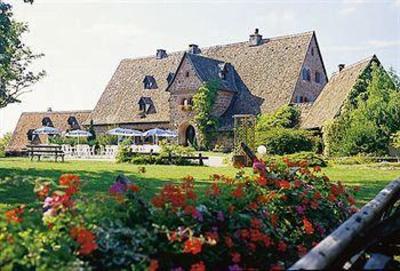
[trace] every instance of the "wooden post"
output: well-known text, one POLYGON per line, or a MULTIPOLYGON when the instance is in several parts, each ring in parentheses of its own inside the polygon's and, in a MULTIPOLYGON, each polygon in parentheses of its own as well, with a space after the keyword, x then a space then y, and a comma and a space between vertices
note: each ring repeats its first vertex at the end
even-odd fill
POLYGON ((204 165, 203 158, 202 160, 202 155, 203 154, 199 153, 199 165, 202 166, 204 165))

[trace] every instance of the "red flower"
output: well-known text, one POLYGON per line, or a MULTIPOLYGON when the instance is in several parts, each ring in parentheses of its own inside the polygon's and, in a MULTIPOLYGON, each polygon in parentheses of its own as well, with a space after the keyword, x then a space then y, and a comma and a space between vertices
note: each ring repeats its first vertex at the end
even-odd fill
POLYGON ((49 193, 50 188, 49 185, 45 185, 41 190, 37 192, 37 195, 39 199, 43 199, 47 197, 49 193))
POLYGON ((21 217, 24 212, 24 206, 20 206, 22 207, 19 207, 9 210, 5 212, 6 219, 8 223, 14 222, 16 223, 20 223, 23 221, 22 217, 21 217))
POLYGON ((321 171, 321 167, 317 165, 318 166, 314 166, 314 170, 313 168, 314 172, 320 172, 321 171))
POLYGON ((236 198, 241 198, 243 195, 243 187, 240 183, 240 185, 238 185, 236 189, 233 192, 232 190, 232 195, 236 198))
POLYGON ((80 244, 79 254, 83 255, 87 255, 91 253, 93 250, 97 249, 97 243, 96 245, 95 235, 90 231, 82 227, 73 227, 70 231, 71 236, 76 242, 80 244))
POLYGON ((252 218, 251 221, 251 227, 256 228, 254 229, 258 229, 261 228, 262 224, 262 221, 261 220, 256 218, 252 218))
POLYGON ((270 270, 271 271, 280 271, 285 270, 284 266, 282 264, 278 263, 277 264, 271 265, 270 270))
POLYGON ((287 244, 283 241, 279 241, 278 246, 278 251, 283 252, 285 252, 287 249, 287 244))
POLYGON ((307 248, 302 245, 298 245, 297 248, 297 252, 299 257, 303 257, 307 252, 307 248))
POLYGON ((78 182, 79 182, 79 176, 78 176, 71 174, 64 174, 60 176, 59 180, 59 184, 65 186, 69 186, 78 182))
POLYGON ((209 195, 214 196, 216 196, 220 195, 221 192, 219 187, 217 183, 216 184, 215 182, 211 184, 208 189, 206 193, 209 195))
POLYGON ((317 209, 319 205, 320 204, 316 201, 312 200, 310 203, 311 208, 313 209, 317 209))
POLYGON ((256 180, 257 184, 261 185, 259 186, 263 186, 267 185, 267 180, 263 175, 262 177, 261 175, 257 177, 256 180))
POLYGON ((234 247, 233 246, 233 242, 231 237, 227 236, 226 238, 225 236, 225 243, 228 248, 234 247))
POLYGON ((201 261, 197 263, 192 265, 190 271, 205 271, 206 269, 206 268, 203 261, 201 261))
POLYGON ((137 185, 133 184, 129 184, 128 187, 128 189, 132 191, 132 192, 136 192, 140 191, 140 187, 137 185))
POLYGON ((271 218, 271 223, 273 226, 277 226, 276 225, 278 221, 278 216, 275 214, 271 214, 270 220, 271 218))
POLYGON ((278 186, 283 189, 290 189, 290 182, 289 182, 285 180, 281 180, 278 182, 278 186))
POLYGON ((355 199, 353 198, 355 197, 349 196, 347 198, 348 202, 349 200, 350 205, 355 205, 356 203, 355 199))
POLYGON ((310 235, 314 233, 314 229, 312 223, 306 218, 303 219, 304 229, 306 234, 310 235))
POLYGON ((151 203, 152 203, 154 207, 159 208, 163 207, 165 203, 164 199, 162 198, 164 197, 159 196, 155 196, 151 199, 151 203))
POLYGON ((240 253, 236 252, 232 252, 234 253, 231 253, 232 258, 232 262, 235 263, 239 263, 241 261, 241 257, 240 253))
POLYGON ((191 253, 195 255, 196 254, 200 253, 202 249, 202 244, 200 239, 196 238, 191 238, 193 239, 188 239, 184 244, 184 253, 191 253))
POLYGON ((150 261, 150 265, 149 266, 148 271, 155 271, 159 268, 159 264, 158 261, 153 259, 153 260, 150 261))

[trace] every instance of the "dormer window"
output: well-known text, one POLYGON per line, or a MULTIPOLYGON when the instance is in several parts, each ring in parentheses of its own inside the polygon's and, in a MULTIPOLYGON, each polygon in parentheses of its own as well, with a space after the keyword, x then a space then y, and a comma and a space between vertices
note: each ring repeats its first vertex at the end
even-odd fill
POLYGON ((71 129, 75 130, 73 129, 78 129, 80 128, 77 120, 74 116, 70 116, 67 121, 67 122, 71 128, 71 129))
POLYGON ((144 89, 156 89, 158 88, 156 82, 155 78, 153 76, 147 75, 146 75, 143 81, 144 87, 144 89))
POLYGON ((170 72, 169 73, 166 80, 167 80, 168 84, 170 84, 173 79, 175 75, 174 73, 170 72))
POLYGON ((219 78, 223 80, 227 79, 226 78, 226 75, 228 71, 227 65, 229 64, 226 63, 222 63, 218 64, 218 70, 219 68, 218 74, 219 78))
POLYGON ((314 48, 312 46, 311 51, 311 55, 314 56, 314 48))
POLYGON ((303 67, 302 74, 302 79, 306 81, 311 81, 311 74, 310 69, 304 68, 303 67))
POLYGON ((141 113, 147 114, 154 113, 155 111, 154 105, 152 99, 149 97, 141 97, 138 103, 139 105, 139 111, 141 111, 141 113))
POLYGON ((54 126, 50 118, 48 117, 44 117, 42 120, 42 126, 50 127, 54 127, 54 126))

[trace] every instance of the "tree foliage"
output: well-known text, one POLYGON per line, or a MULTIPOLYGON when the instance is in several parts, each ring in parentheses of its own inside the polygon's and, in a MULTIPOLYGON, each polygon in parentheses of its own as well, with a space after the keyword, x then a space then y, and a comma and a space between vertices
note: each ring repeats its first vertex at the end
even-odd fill
MULTIPOLYGON (((28 31, 28 24, 16 21, 13 17, 12 6, 3 2, 0 2, 0 108, 6 107, 9 104, 18 102, 21 95, 29 91, 29 88, 45 75, 45 71, 35 72, 31 71, 31 65, 33 61, 43 56, 42 54, 34 54, 28 46, 22 42, 22 35, 28 31)), ((32 1, 24 1, 28 3, 32 1)))
POLYGON ((285 105, 280 108, 275 112, 271 114, 263 114, 258 117, 256 127, 256 145, 265 145, 266 149, 269 154, 279 154, 277 155, 289 154, 304 151, 311 151, 316 149, 316 144, 317 140, 312 133, 298 128, 300 113, 299 109, 293 106, 285 105))
POLYGON ((388 73, 380 66, 374 62, 361 76, 344 105, 341 114, 334 121, 326 125, 324 135, 325 151, 327 155, 346 156, 360 154, 372 154, 381 155, 387 153, 387 148, 390 142, 391 135, 400 129, 400 90, 396 86, 388 73))
POLYGON ((11 141, 12 135, 11 133, 7 133, 1 137, 0 140, 0 157, 4 157, 5 155, 5 151, 10 141, 11 141))
POLYGON ((286 105, 281 107, 275 112, 271 114, 263 114, 258 117, 256 129, 259 131, 264 130, 268 130, 273 127, 288 128, 293 128, 298 126, 300 116, 300 112, 297 107, 286 105))
POLYGON ((210 81, 200 87, 196 93, 193 97, 194 110, 195 114, 194 119, 194 123, 198 130, 199 134, 198 138, 199 140, 199 147, 208 149, 211 139, 215 134, 216 130, 218 126, 218 121, 216 117, 212 115, 212 110, 217 96, 218 86, 218 81, 210 81))

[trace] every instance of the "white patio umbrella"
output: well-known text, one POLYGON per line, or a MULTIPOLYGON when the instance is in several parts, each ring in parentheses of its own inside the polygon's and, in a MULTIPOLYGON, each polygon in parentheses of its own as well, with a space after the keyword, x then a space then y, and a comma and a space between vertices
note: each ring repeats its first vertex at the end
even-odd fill
MULTIPOLYGON (((60 130, 59 130, 56 128, 47 126, 43 126, 43 127, 35 129, 33 132, 34 135, 56 135, 60 134, 60 130)), ((49 141, 49 140, 48 136, 47 139, 47 145, 49 141)))
POLYGON ((171 131, 158 128, 154 128, 144 132, 143 135, 144 136, 146 137, 151 136, 153 137, 153 141, 154 143, 154 138, 157 139, 159 137, 175 137, 176 135, 171 131))
POLYGON ((133 129, 121 128, 115 128, 106 132, 106 134, 110 135, 125 136, 142 136, 142 132, 133 129))
POLYGON ((57 130, 59 129, 53 127, 43 126, 43 127, 35 129, 33 132, 33 134, 38 135, 44 135, 42 134, 49 135, 53 135, 60 134, 60 130, 57 130))
POLYGON ((127 136, 132 137, 141 136, 144 134, 140 131, 132 129, 122 128, 118 127, 110 130, 105 133, 109 135, 114 135, 118 136, 118 143, 119 145, 120 137, 123 136, 127 136))
POLYGON ((78 130, 73 130, 66 133, 65 136, 68 137, 74 137, 78 138, 78 145, 79 143, 79 139, 82 137, 89 137, 93 135, 90 132, 83 130, 76 129, 78 130))

